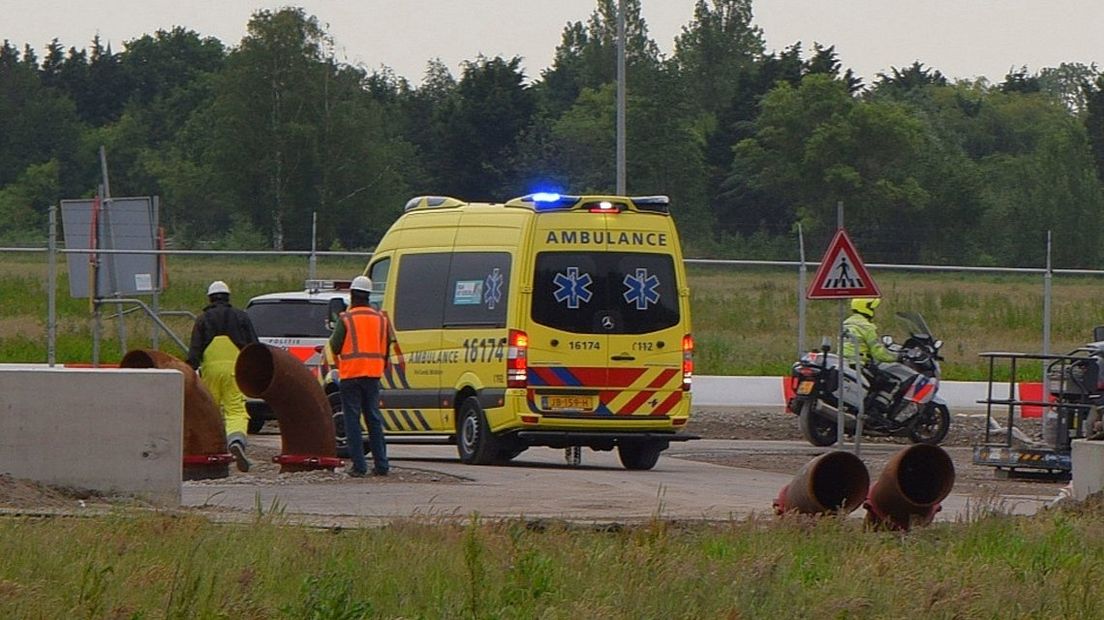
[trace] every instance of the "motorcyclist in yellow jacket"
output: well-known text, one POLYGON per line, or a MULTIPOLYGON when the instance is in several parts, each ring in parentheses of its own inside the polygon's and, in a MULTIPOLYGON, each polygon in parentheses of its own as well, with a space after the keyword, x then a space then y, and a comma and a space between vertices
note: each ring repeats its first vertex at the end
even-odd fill
POLYGON ((897 361, 897 355, 886 348, 879 338, 877 327, 873 322, 875 310, 880 304, 880 298, 853 298, 850 304, 852 314, 842 323, 845 334, 843 354, 848 363, 855 358, 854 341, 858 341, 860 360, 863 364, 874 362, 880 363, 897 361))
POLYGON ((237 468, 244 472, 249 470, 250 464, 245 452, 248 423, 248 414, 245 407, 245 398, 236 382, 235 367, 239 351, 247 345, 258 342, 256 332, 248 315, 244 311, 231 307, 229 287, 222 281, 213 281, 209 287, 207 293, 209 303, 194 324, 187 362, 200 373, 202 382, 219 406, 223 414, 227 438, 227 449, 234 458, 237 468))

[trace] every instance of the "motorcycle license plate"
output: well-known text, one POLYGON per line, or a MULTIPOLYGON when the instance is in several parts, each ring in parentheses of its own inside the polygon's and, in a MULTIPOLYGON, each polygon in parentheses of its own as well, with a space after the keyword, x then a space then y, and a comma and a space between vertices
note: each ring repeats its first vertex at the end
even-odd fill
POLYGON ((582 411, 586 412, 595 410, 595 398, 592 396, 568 395, 553 395, 551 396, 541 396, 540 401, 542 410, 547 411, 582 411))
POLYGON ((802 395, 806 395, 811 394, 813 390, 816 382, 810 381, 801 381, 797 389, 797 393, 802 395))

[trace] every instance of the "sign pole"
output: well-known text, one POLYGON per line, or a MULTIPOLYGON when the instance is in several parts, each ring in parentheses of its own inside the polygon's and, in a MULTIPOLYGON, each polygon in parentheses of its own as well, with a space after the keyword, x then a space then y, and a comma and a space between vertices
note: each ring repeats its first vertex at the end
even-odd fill
MULTIPOLYGON (((837 385, 838 390, 837 401, 837 449, 843 449, 845 440, 845 424, 844 411, 845 407, 844 394, 844 386, 847 364, 843 354, 843 324, 846 317, 845 310, 845 300, 841 297, 838 304, 839 324, 838 337, 839 347, 837 351, 837 367, 839 371, 837 385)), ((844 230, 844 211, 842 199, 837 204, 837 233, 844 230)), ((829 278, 832 272, 828 272, 829 278)), ((823 269, 824 263, 820 265, 823 269)))
MULTIPOLYGON (((839 324, 837 356, 836 366, 839 378, 837 388, 837 449, 844 449, 846 426, 844 414, 846 391, 844 387, 851 361, 843 353, 845 343, 844 324, 846 317, 847 300, 855 298, 877 298, 881 296, 879 289, 867 270, 857 250, 843 227, 843 201, 837 203, 837 214, 838 228, 817 270, 806 294, 807 299, 838 299, 839 324)), ((864 391, 860 364, 856 365, 857 391, 860 401, 856 408, 860 419, 863 414, 864 391)), ((856 454, 859 449, 858 441, 861 434, 861 424, 856 420, 856 454)), ((857 352, 859 343, 853 342, 857 352)))

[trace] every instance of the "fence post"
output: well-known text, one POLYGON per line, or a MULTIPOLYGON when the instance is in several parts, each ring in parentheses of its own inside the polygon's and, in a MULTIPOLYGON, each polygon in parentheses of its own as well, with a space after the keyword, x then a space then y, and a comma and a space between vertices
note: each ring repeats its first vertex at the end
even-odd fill
MULTIPOLYGON (((160 311, 159 295, 161 288, 162 278, 161 267, 162 255, 158 254, 155 261, 152 294, 152 310, 155 315, 159 315, 160 311)), ((159 228, 159 196, 153 196, 152 201, 153 221, 152 225, 155 249, 162 250, 158 242, 160 235, 158 234, 159 228)), ((152 326, 151 341, 151 348, 155 350, 159 350, 159 329, 156 323, 152 326)))
MULTIPOLYGON (((1052 246, 1051 231, 1048 230, 1046 240, 1046 266, 1044 274, 1044 294, 1043 317, 1043 355, 1050 355, 1051 314, 1052 280, 1053 275, 1052 268, 1052 246)), ((1046 362, 1044 359, 1043 366, 1044 381, 1045 380, 1046 362)))
POLYGON ((316 278, 316 274, 317 256, 316 251, 317 229, 317 213, 315 210, 312 215, 311 251, 308 262, 308 279, 313 280, 316 278))
POLYGON ((797 348, 797 358, 800 359, 805 349, 806 335, 806 309, 807 305, 805 297, 807 269, 803 236, 803 231, 800 223, 798 223, 799 251, 799 258, 800 262, 798 270, 799 273, 797 294, 798 298, 798 325, 797 348))
POLYGON ((57 278, 56 267, 57 245, 56 237, 57 233, 57 203, 50 205, 48 217, 48 277, 47 281, 48 293, 47 342, 47 363, 51 368, 56 364, 56 282, 57 278))

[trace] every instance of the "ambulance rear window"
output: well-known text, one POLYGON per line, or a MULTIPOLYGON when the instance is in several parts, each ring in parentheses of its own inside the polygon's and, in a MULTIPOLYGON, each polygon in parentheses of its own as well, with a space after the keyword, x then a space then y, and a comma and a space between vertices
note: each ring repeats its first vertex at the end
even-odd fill
POLYGON ((297 337, 327 338, 331 335, 326 325, 328 306, 328 298, 319 302, 280 300, 255 302, 245 309, 252 321, 258 337, 282 337, 286 338, 297 337))
POLYGON ((679 321, 678 289, 672 256, 664 254, 619 252, 542 252, 537 255, 532 308, 532 320, 549 327, 579 334, 640 334, 653 332, 677 325, 679 321))

